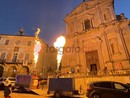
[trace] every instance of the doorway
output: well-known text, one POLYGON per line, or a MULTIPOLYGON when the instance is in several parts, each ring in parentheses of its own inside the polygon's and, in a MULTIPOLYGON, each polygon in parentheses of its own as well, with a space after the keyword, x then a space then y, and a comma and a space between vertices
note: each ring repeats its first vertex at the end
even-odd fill
POLYGON ((89 70, 87 71, 95 74, 97 74, 97 71, 100 70, 99 59, 98 55, 98 51, 97 50, 93 50, 91 51, 87 51, 86 54, 86 68, 89 70))
POLYGON ((97 65, 95 64, 90 64, 90 70, 91 74, 92 74, 96 75, 97 73, 97 65))

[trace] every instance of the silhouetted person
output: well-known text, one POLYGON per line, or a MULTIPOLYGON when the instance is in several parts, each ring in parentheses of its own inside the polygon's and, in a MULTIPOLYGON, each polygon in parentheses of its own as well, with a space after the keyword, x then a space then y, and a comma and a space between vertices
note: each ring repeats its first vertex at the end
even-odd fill
POLYGON ((107 73, 107 67, 104 67, 103 72, 104 70, 104 75, 108 74, 107 73))
POLYGON ((4 98, 11 98, 10 93, 11 95, 12 90, 11 92, 12 86, 10 83, 5 89, 4 92, 4 98))

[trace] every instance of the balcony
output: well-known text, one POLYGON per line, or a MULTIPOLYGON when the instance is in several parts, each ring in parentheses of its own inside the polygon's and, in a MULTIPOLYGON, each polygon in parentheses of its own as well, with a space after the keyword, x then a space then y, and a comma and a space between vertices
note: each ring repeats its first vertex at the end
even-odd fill
MULTIPOLYGON (((3 63, 12 64, 23 64, 24 61, 23 60, 19 60, 9 59, 0 59, 0 64, 5 64, 3 63)), ((30 64, 29 65, 33 63, 33 60, 28 60, 30 61, 26 61, 26 64, 30 64)))

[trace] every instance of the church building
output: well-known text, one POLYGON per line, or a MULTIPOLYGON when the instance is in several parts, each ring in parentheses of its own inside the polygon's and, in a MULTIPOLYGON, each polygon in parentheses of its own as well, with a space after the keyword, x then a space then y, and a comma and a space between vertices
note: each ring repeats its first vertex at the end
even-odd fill
POLYGON ((84 0, 81 4, 74 9, 68 14, 67 15, 64 20, 66 24, 66 44, 64 48, 64 54, 62 60, 61 72, 64 73, 69 73, 67 72, 75 73, 79 73, 96 72, 96 74, 101 73, 102 73, 104 69, 110 70, 125 70, 130 68, 130 20, 125 17, 124 13, 119 14, 121 15, 117 15, 115 14, 114 5, 114 0, 84 0))

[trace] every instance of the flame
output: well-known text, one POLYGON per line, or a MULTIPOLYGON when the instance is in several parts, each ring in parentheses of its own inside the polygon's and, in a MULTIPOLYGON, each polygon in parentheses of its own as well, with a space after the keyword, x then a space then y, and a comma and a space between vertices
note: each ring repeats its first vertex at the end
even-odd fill
POLYGON ((41 49, 41 44, 37 37, 38 37, 39 32, 40 34, 40 30, 41 29, 37 28, 37 32, 35 33, 36 37, 34 49, 34 64, 35 62, 34 68, 36 68, 36 64, 38 60, 39 53, 41 49), (37 34, 37 35, 36 36, 36 34, 37 34))
POLYGON ((36 38, 37 38, 40 32, 40 28, 37 28, 37 31, 35 33, 36 38))
POLYGON ((63 48, 66 42, 66 40, 64 36, 60 36, 60 38, 59 36, 54 44, 54 47, 58 50, 57 59, 57 70, 59 70, 60 64, 62 58, 63 52, 63 48))

